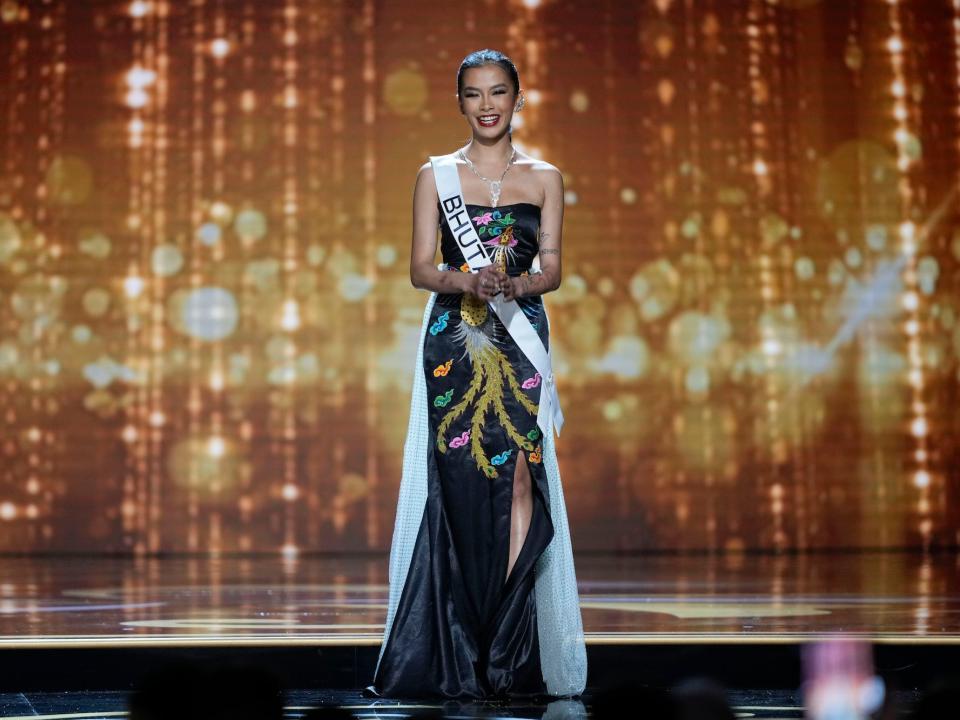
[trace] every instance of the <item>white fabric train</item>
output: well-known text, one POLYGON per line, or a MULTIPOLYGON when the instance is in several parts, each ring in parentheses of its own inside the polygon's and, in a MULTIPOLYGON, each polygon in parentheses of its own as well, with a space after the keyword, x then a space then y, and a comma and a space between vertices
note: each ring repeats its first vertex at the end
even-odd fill
MULTIPOLYGON (((549 694, 560 697, 581 695, 586 685, 587 661, 571 541, 553 434, 548 426, 543 435, 542 460, 547 476, 551 519, 555 535, 535 565, 535 587, 541 670, 549 694)), ((427 455, 432 449, 428 418, 426 383, 423 367, 423 351, 426 334, 437 293, 431 293, 424 310, 413 377, 410 415, 404 450, 402 475, 390 555, 388 608, 378 667, 390 633, 409 570, 427 499, 427 455)))

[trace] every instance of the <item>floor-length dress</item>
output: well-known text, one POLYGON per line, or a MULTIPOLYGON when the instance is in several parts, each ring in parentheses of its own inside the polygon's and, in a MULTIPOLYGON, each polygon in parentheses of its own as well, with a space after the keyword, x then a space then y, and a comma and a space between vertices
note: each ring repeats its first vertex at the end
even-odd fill
MULTIPOLYGON (((544 462, 545 445, 556 462, 551 442, 536 424, 542 379, 488 305, 470 294, 433 294, 425 315, 419 363, 421 399, 415 389, 404 463, 426 465, 422 499, 402 496, 416 491, 402 486, 391 566, 391 610, 371 693, 386 697, 488 697, 579 693, 585 673, 585 655, 577 601, 565 514, 557 472, 553 499, 544 462), (553 617, 553 608, 566 604, 563 638, 546 638, 573 658, 573 680, 560 682, 561 689, 548 688, 541 665, 541 638, 538 629, 538 605, 553 617), (525 461, 531 477, 532 513, 523 546, 511 572, 507 576, 515 467, 525 461), (550 502, 559 503, 568 572, 562 588, 540 587, 545 596, 538 604, 536 593, 538 560, 542 569, 555 531, 550 502), (403 539, 403 502, 423 504, 414 542, 409 526, 403 539), (405 578, 393 577, 398 546, 410 542, 405 578), (427 407, 420 434, 426 436, 422 449, 413 445, 418 401, 427 407)), ((527 202, 493 207, 467 204, 467 210, 491 258, 496 247, 506 252, 508 275, 526 275, 538 250, 540 207, 527 202)), ((441 214, 441 249, 446 271, 466 273, 470 269, 441 214)), ((517 301, 546 347, 550 332, 540 296, 521 298, 517 301)))

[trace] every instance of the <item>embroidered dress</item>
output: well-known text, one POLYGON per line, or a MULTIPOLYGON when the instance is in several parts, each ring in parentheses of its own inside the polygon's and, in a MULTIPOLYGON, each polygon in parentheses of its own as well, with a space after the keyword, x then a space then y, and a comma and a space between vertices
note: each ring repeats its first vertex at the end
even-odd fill
MULTIPOLYGON (((567 523, 552 437, 543 437, 536 421, 542 379, 489 307, 470 294, 433 294, 428 302, 422 330, 391 561, 391 594, 383 646, 370 694, 391 697, 473 697, 580 694, 585 684, 586 662, 567 523), (531 476, 532 512, 529 528, 515 565, 507 577, 514 471, 523 457, 531 476)), ((535 204, 521 203, 492 208, 467 204, 469 214, 490 257, 501 252, 509 275, 527 274, 537 250, 540 210, 535 204)), ((447 271, 470 271, 445 219, 441 217, 441 250, 447 271)), ((517 299, 545 346, 549 346, 549 328, 540 296, 517 299)))

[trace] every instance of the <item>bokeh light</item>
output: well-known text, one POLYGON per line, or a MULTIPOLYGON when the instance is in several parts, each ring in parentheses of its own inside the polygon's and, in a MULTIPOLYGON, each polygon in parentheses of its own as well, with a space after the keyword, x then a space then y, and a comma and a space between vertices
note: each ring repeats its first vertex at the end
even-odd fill
POLYGON ((553 355, 567 422, 557 447, 578 549, 769 549, 947 545, 955 542, 960 356, 960 233, 954 219, 960 173, 960 42, 960 2, 784 0, 697 4, 671 0, 593 5, 520 0, 500 5, 496 24, 473 4, 171 0, 31 4, 0 1, 0 400, 4 461, 0 466, 0 551, 270 551, 291 558, 313 550, 384 550, 389 547, 424 293, 409 285, 412 181, 428 155, 453 150, 467 134, 453 91, 457 64, 468 48, 500 47, 517 61, 528 103, 513 124, 515 146, 560 168, 564 183, 563 284, 547 297, 553 355), (96 497, 96 532, 72 510, 96 497), (469 28, 468 36, 425 30, 425 15, 440 28, 469 28))
POLYGON ((177 327, 187 334, 199 340, 210 341, 222 340, 230 335, 236 328, 239 318, 239 313, 235 298, 231 292, 223 288, 215 287, 205 287, 183 293, 179 309, 179 322, 177 327))

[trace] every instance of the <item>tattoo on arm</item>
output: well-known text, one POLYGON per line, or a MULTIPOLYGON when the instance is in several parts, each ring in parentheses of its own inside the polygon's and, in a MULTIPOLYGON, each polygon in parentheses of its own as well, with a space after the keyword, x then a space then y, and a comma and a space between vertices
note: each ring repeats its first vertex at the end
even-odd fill
POLYGON ((541 255, 546 254, 559 254, 560 250, 557 248, 546 248, 542 246, 553 236, 548 233, 540 233, 539 240, 539 252, 541 255))
POLYGON ((530 296, 544 293, 549 286, 549 280, 541 273, 521 276, 522 284, 522 296, 530 296))

